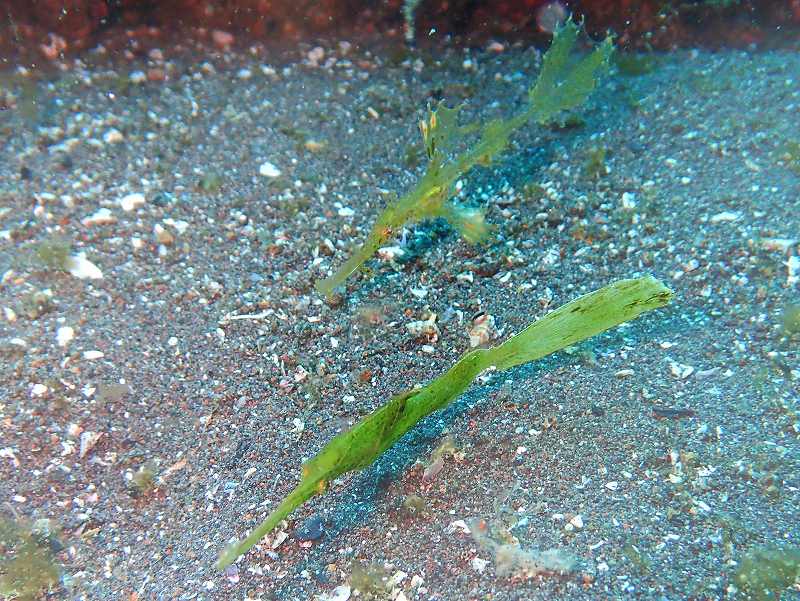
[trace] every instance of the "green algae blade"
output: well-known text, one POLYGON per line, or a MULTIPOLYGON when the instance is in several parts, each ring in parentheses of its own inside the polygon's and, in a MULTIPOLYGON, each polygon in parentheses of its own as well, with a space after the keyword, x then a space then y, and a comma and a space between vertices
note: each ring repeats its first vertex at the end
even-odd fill
POLYGON ((672 299, 672 292, 657 279, 647 276, 619 281, 567 303, 534 323, 496 347, 469 351, 444 373, 423 387, 399 394, 361 420, 350 429, 334 437, 318 454, 303 465, 300 483, 265 520, 243 540, 226 547, 215 566, 224 569, 249 550, 298 507, 315 495, 323 493, 331 481, 342 474, 367 467, 426 416, 447 406, 467 390, 479 373, 491 367, 503 370, 540 358, 667 304, 672 299))

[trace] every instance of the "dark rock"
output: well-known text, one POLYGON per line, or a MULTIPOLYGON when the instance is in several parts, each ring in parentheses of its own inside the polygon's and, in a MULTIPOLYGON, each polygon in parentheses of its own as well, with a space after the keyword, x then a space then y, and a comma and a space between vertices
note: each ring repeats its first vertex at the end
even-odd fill
POLYGON ((159 207, 164 207, 174 202, 174 196, 167 192, 161 191, 156 193, 153 197, 151 201, 152 204, 159 207))
POLYGON ((325 531, 325 520, 316 514, 305 521, 295 529, 294 536, 298 541, 313 541, 321 539, 325 531))

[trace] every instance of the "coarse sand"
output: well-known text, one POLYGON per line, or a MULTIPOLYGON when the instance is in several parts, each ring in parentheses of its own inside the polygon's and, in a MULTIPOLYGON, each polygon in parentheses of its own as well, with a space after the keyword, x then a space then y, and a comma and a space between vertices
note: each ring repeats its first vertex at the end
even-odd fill
MULTIPOLYGON (((49 599, 352 599, 370 581, 374 598, 458 600, 733 599, 737 564, 754 548, 796 544, 800 533, 800 399, 796 308, 800 278, 800 55, 796 50, 677 52, 615 67, 588 103, 556 125, 523 127, 499 161, 464 175, 459 194, 464 203, 484 206, 494 229, 489 244, 473 248, 440 222, 412 226, 332 303, 316 296, 312 283, 342 262, 391 197, 410 188, 425 167, 417 124, 430 101, 466 102, 465 116, 482 120, 520 110, 540 54, 520 45, 490 51, 444 48, 401 55, 352 44, 335 43, 274 58, 245 51, 143 59, 124 65, 91 55, 55 74, 6 75, 8 110, 0 112, 0 495, 4 520, 47 526, 60 578, 49 599), (372 467, 337 481, 223 575, 212 566, 222 548, 260 522, 298 480, 300 465, 336 433, 401 390, 440 374, 468 348, 472 316, 482 311, 493 317, 495 343, 560 304, 617 279, 652 273, 676 291, 673 304, 564 352, 502 375, 487 374, 452 407, 427 419, 372 467), (561 553, 574 559, 562 574, 531 574, 493 553, 503 544, 521 553, 561 553), (427 320, 437 325, 415 339, 406 324, 427 320), (487 545, 473 530, 484 527, 501 538, 487 545)), ((800 598, 796 587, 780 598, 800 598)))

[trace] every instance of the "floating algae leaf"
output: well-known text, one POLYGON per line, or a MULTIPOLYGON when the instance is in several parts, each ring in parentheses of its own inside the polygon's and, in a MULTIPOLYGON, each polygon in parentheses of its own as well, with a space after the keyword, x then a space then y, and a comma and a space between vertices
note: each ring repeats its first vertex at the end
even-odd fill
POLYGON ((784 145, 782 158, 786 166, 800 176, 800 142, 793 140, 789 140, 784 145))
POLYGON ((57 235, 53 235, 37 243, 35 250, 36 259, 47 269, 67 271, 69 266, 69 262, 71 255, 71 243, 67 238, 57 235))
POLYGON ((388 570, 382 566, 376 563, 363 563, 359 561, 354 561, 351 567, 350 583, 352 588, 356 589, 364 596, 370 599, 385 596, 388 592, 388 583, 390 575, 388 570))
POLYGON ((330 482, 342 474, 367 467, 421 420, 432 412, 445 408, 468 388, 479 373, 491 367, 504 370, 538 359, 637 317, 643 313, 663 306, 671 300, 672 292, 656 279, 650 276, 616 282, 572 301, 550 313, 499 345, 488 349, 478 348, 467 352, 447 371, 423 387, 405 392, 394 397, 346 431, 334 437, 318 454, 303 465, 301 480, 270 515, 243 540, 228 546, 218 559, 217 568, 223 569, 249 550, 298 507, 314 496, 325 492, 330 482))
POLYGON ((207 193, 212 194, 219 192, 223 185, 223 181, 222 177, 219 173, 212 171, 203 174, 200 178, 197 185, 200 190, 207 193))
POLYGON ((600 146, 591 148, 587 153, 583 169, 584 175, 587 179, 597 180, 608 174, 608 168, 606 164, 606 158, 607 152, 605 147, 600 146))
POLYGON ((789 304, 785 309, 782 316, 782 331, 785 336, 790 337, 800 334, 800 305, 793 305, 789 304))
POLYGON ((800 547, 771 547, 756 549, 747 554, 741 561, 739 568, 734 576, 734 580, 743 598, 758 601, 777 600, 781 598, 781 592, 796 583, 800 577, 800 547))
POLYGON ((333 275, 316 282, 317 292, 328 296, 394 236, 407 223, 440 217, 445 218, 468 242, 475 243, 485 239, 489 231, 482 212, 457 205, 449 200, 455 194, 455 182, 476 165, 487 165, 505 149, 512 134, 530 120, 545 124, 561 112, 581 105, 594 89, 600 76, 607 71, 612 49, 611 37, 607 38, 589 55, 573 66, 569 59, 580 29, 569 19, 555 34, 550 48, 543 59, 543 65, 537 81, 530 89, 528 106, 524 111, 508 119, 494 119, 483 125, 477 123, 458 125, 458 118, 461 107, 449 108, 440 102, 420 124, 425 150, 429 161, 427 170, 415 187, 404 196, 391 204, 381 213, 366 240, 333 275), (465 138, 477 133, 477 140, 467 146, 465 138), (466 149, 456 153, 457 148, 465 145, 466 149))
POLYGON ((142 496, 150 492, 155 486, 156 471, 155 467, 150 461, 140 466, 136 472, 131 475, 128 489, 130 494, 135 497, 142 496))
POLYGON ((622 549, 622 554, 637 568, 642 572, 648 572, 651 570, 652 564, 651 560, 638 548, 633 543, 627 542, 622 549))
POLYGON ((54 550, 61 547, 51 529, 50 520, 44 519, 36 521, 31 528, 27 522, 0 518, 0 596, 11 599, 33 599, 39 596, 42 591, 58 585, 60 573, 54 557, 54 550))

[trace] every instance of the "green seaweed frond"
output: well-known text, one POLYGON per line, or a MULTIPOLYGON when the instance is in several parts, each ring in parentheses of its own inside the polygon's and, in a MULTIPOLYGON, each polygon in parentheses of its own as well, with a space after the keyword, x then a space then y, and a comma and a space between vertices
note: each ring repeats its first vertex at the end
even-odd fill
POLYGON ((291 513, 313 496, 325 492, 330 482, 347 472, 366 468, 426 416, 447 406, 462 394, 482 371, 491 368, 505 370, 543 357, 637 317, 643 313, 667 305, 673 293, 654 277, 643 277, 616 282, 570 302, 547 315, 496 347, 474 349, 466 353, 446 372, 423 387, 407 391, 394 397, 346 431, 334 437, 318 454, 303 465, 300 482, 268 517, 244 539, 231 545, 223 551, 217 563, 218 569, 223 569, 249 550, 291 513))
POLYGON ((612 42, 610 36, 573 67, 569 60, 580 28, 569 19, 555 34, 551 47, 545 55, 539 78, 529 91, 529 106, 509 119, 494 119, 483 125, 476 123, 462 125, 458 123, 461 106, 450 108, 441 103, 428 111, 427 119, 420 122, 423 143, 429 162, 425 173, 415 187, 398 200, 392 203, 381 213, 366 240, 332 275, 316 282, 316 290, 327 297, 407 224, 442 216, 470 243, 483 241, 489 233, 483 214, 480 210, 459 208, 449 200, 455 194, 455 182, 477 165, 487 166, 506 148, 513 133, 532 119, 543 124, 562 111, 574 108, 583 103, 606 71, 612 50, 612 42), (464 139, 477 133, 477 139, 470 145, 464 139), (467 146, 460 152, 456 152, 460 146, 467 146))
POLYGON ((71 255, 71 242, 67 238, 57 235, 52 235, 37 243, 35 247, 35 257, 40 264, 47 269, 65 271, 68 269, 68 262, 71 255))
POLYGON ((0 597, 25 600, 38 598, 43 591, 54 587, 59 583, 60 571, 54 556, 54 549, 60 546, 51 521, 47 519, 41 519, 31 524, 23 519, 13 520, 0 517, 0 573, 0 597))
POLYGON ((776 547, 759 548, 752 550, 743 558, 733 579, 744 598, 758 601, 777 600, 782 597, 781 593, 796 583, 800 577, 800 547, 794 546, 776 547))

